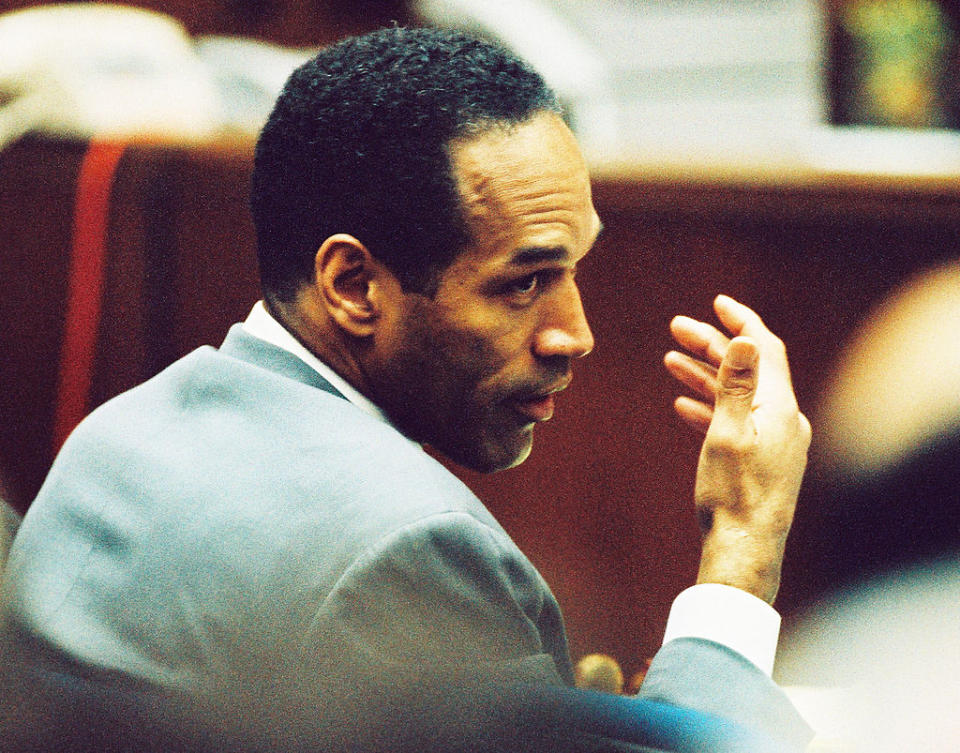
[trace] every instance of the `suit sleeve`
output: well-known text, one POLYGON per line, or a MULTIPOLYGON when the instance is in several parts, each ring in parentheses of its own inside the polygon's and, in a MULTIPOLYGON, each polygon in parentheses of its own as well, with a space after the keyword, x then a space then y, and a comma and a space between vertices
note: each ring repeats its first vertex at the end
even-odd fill
POLYGON ((705 712, 725 718, 782 743, 784 750, 803 750, 813 737, 812 731, 777 685, 761 670, 746 658, 723 645, 699 638, 678 638, 667 643, 658 651, 637 697, 705 712))

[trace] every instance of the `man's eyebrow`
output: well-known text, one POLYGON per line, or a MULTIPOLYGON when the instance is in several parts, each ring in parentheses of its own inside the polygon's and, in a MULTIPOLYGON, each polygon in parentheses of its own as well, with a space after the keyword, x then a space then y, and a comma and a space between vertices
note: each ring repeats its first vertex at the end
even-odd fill
MULTIPOLYGON (((568 249, 562 246, 531 246, 518 249, 511 257, 509 261, 511 264, 519 266, 528 265, 550 261, 561 261, 568 257, 569 253, 568 249)), ((593 246, 597 243, 604 228, 601 222, 593 246)))
POLYGON ((565 259, 569 254, 568 250, 561 246, 540 247, 536 246, 521 248, 514 252, 509 261, 511 264, 519 266, 528 265, 549 261, 556 261, 565 259))

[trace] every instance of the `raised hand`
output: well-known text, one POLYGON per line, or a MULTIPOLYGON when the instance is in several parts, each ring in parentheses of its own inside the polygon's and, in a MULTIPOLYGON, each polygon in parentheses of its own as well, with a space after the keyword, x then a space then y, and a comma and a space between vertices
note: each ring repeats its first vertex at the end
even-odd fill
POLYGON ((716 297, 714 310, 728 335, 707 323, 678 315, 670 324, 674 339, 686 352, 670 351, 663 361, 673 375, 693 392, 696 397, 679 396, 674 403, 678 415, 695 430, 704 433, 695 486, 695 501, 703 532, 703 548, 698 579, 699 583, 720 583, 738 587, 772 603, 779 587, 783 553, 804 471, 811 434, 809 422, 798 409, 791 382, 785 347, 753 310, 726 296, 716 297))

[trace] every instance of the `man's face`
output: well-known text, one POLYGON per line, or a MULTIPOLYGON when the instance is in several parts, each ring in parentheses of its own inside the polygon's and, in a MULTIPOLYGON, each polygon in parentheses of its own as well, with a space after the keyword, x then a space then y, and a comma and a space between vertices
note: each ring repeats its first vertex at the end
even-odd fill
POLYGON ((530 452, 534 425, 553 416, 554 394, 570 383, 572 359, 586 355, 594 346, 574 277, 576 264, 593 246, 601 226, 592 204, 588 171, 572 134, 556 115, 543 113, 517 128, 489 130, 480 136, 455 142, 451 147, 452 165, 467 215, 473 241, 442 274, 436 294, 431 298, 411 293, 403 295, 376 350, 378 354, 368 373, 378 402, 405 433, 431 445, 464 466, 485 472, 520 464, 530 452))

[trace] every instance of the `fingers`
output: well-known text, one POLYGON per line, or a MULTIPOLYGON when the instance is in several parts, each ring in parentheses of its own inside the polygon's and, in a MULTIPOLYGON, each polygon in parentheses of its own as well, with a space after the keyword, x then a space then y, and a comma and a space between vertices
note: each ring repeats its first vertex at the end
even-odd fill
POLYGON ((720 320, 730 333, 735 336, 741 334, 756 337, 769 332, 759 315, 747 306, 726 295, 718 295, 713 302, 714 310, 720 320))
POLYGON ((671 351, 664 356, 664 364, 676 379, 703 398, 704 402, 685 396, 678 397, 674 403, 675 411, 684 422, 699 434, 705 435, 710 425, 713 415, 713 404, 718 386, 716 369, 683 353, 671 351))
MULTIPOLYGON (((729 338, 714 327, 704 322, 681 315, 674 317, 670 325, 671 333, 680 344, 717 365, 722 358, 729 338)), ((759 315, 747 306, 726 295, 718 295, 713 302, 714 309, 721 322, 732 336, 743 335, 759 338, 772 334, 759 315)))
POLYGON ((699 434, 705 435, 710 427, 714 412, 710 406, 701 402, 685 396, 679 396, 674 403, 674 407, 677 414, 684 422, 699 434))
POLYGON ((706 323, 684 316, 675 316, 670 324, 671 333, 678 344, 714 367, 718 366, 723 357, 730 339, 714 327, 706 323))
POLYGON ((765 377, 761 380, 758 392, 758 399, 765 404, 774 404, 791 411, 796 406, 786 349, 783 341, 767 328, 761 317, 750 308, 725 295, 718 295, 714 301, 714 308, 723 325, 734 335, 746 335, 755 341, 760 351, 764 364, 765 377))
POLYGON ((686 354, 675 351, 669 351, 664 357, 664 363, 669 372, 680 382, 701 397, 711 403, 714 399, 718 385, 717 378, 717 369, 686 354))
POLYGON ((714 308, 722 325, 734 339, 745 338, 726 363, 732 340, 715 326, 684 316, 674 317, 670 324, 672 336, 687 353, 672 351, 664 357, 665 366, 677 380, 694 393, 694 400, 675 405, 676 411, 684 421, 699 431, 703 430, 703 420, 717 409, 723 418, 721 426, 731 427, 742 423, 748 416, 748 412, 763 406, 763 413, 754 419, 762 423, 796 408, 785 346, 766 326, 759 315, 750 308, 725 295, 718 295, 714 301, 714 308), (723 390, 725 406, 720 410, 718 396, 723 390), (705 404, 694 408, 698 401, 705 404))
POLYGON ((714 301, 714 309, 722 323, 733 336, 743 335, 753 338, 765 355, 776 356, 785 363, 785 349, 781 340, 767 328, 760 316, 749 307, 725 295, 718 295, 714 301))

